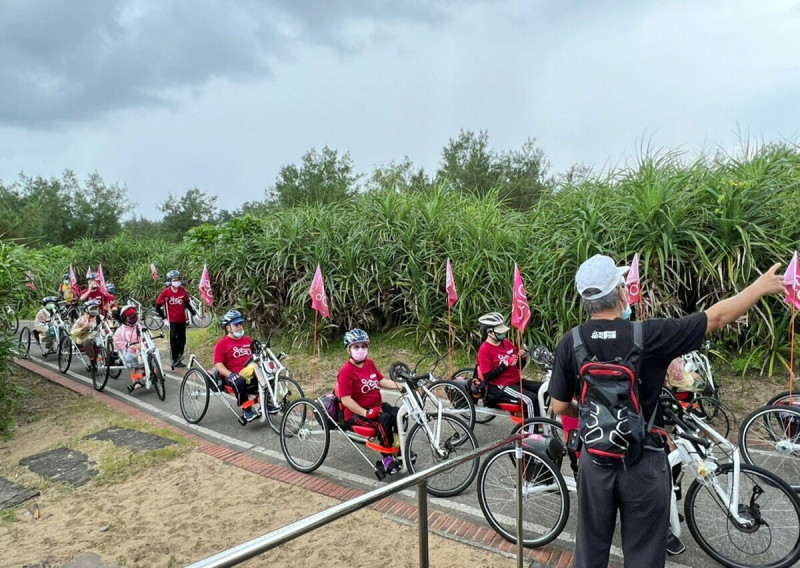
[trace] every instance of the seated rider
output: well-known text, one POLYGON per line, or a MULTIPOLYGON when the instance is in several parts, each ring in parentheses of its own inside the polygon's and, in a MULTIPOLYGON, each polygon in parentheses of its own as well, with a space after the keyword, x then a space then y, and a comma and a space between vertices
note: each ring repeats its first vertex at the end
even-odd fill
POLYGON ((114 282, 107 282, 106 287, 107 295, 104 302, 104 308, 103 313, 107 315, 111 315, 113 319, 112 325, 116 326, 116 322, 121 322, 119 312, 119 307, 116 302, 115 294, 116 290, 114 282))
POLYGON ((138 325, 138 313, 136 307, 132 305, 126 305, 120 312, 123 324, 118 328, 114 334, 113 339, 114 348, 118 351, 125 366, 129 370, 132 382, 128 387, 128 391, 132 392, 138 388, 142 387, 140 380, 142 377, 142 363, 140 355, 141 350, 140 335, 140 331, 138 325))
POLYGON ((478 351, 477 358, 478 378, 471 390, 474 392, 485 393, 485 404, 490 407, 502 402, 522 402, 525 419, 538 415, 538 393, 542 383, 523 379, 521 393, 520 388, 521 369, 528 363, 528 351, 525 346, 518 352, 513 343, 507 339, 507 333, 510 329, 506 324, 503 316, 496 312, 491 312, 479 318, 483 341, 478 351))
POLYGON ((73 287, 71 283, 71 279, 69 274, 65 274, 62 279, 62 283, 59 285, 57 295, 57 301, 64 301, 69 307, 67 315, 71 320, 77 318, 77 310, 76 306, 79 300, 77 294, 77 287, 73 287))
POLYGON ((56 296, 46 296, 41 301, 42 307, 37 313, 35 317, 33 334, 41 348, 42 344, 42 335, 44 338, 44 347, 47 352, 55 351, 55 328, 52 323, 52 317, 55 312, 58 299, 56 296))
POLYGON ((101 321, 100 311, 101 311, 100 301, 95 299, 90 299, 83 304, 84 314, 78 318, 71 329, 71 334, 72 338, 75 343, 84 347, 85 352, 88 357, 90 362, 89 371, 97 371, 96 360, 95 339, 98 333, 98 328, 101 321))
MULTIPOLYGON (((249 393, 257 393, 258 389, 257 380, 261 380, 260 371, 255 363, 251 361, 252 355, 252 339, 244 333, 243 325, 245 320, 239 310, 230 310, 222 317, 221 324, 226 333, 216 344, 214 350, 214 366, 219 376, 232 387, 237 398, 237 402, 243 411, 242 416, 248 422, 258 418, 258 414, 252 410, 252 405, 247 404, 250 398, 249 393)), ((270 412, 274 412, 275 408, 268 404, 266 409, 270 412)))
MULTIPOLYGON (((379 444, 385 448, 393 447, 396 430, 397 408, 383 401, 379 387, 400 390, 401 386, 391 379, 385 379, 368 355, 369 335, 364 331, 355 327, 344 335, 344 344, 349 356, 348 360, 339 371, 337 382, 337 393, 344 407, 345 428, 350 428, 354 425, 368 426, 376 429, 379 444)), ((381 464, 385 472, 391 475, 399 472, 399 465, 389 453, 383 453, 381 464)))

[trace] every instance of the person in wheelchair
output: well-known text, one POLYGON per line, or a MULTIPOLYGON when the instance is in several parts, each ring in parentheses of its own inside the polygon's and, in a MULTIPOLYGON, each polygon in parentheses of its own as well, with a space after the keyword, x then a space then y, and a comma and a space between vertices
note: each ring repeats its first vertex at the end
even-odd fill
POLYGON ((89 371, 97 371, 96 360, 95 339, 98 333, 98 327, 100 323, 101 301, 96 299, 90 299, 83 304, 84 314, 78 318, 71 329, 70 333, 73 340, 78 346, 82 346, 89 359, 89 371))
MULTIPOLYGON (((258 418, 258 414, 253 411, 250 401, 250 393, 258 393, 258 383, 260 372, 255 362, 251 361, 253 353, 252 346, 252 339, 244 333, 244 318, 238 310, 230 310, 222 317, 221 324, 226 333, 216 344, 214 350, 214 367, 217 376, 232 387, 237 399, 237 403, 242 409, 242 416, 248 422, 258 418)), ((263 400, 268 412, 277 412, 276 408, 263 400)))
MULTIPOLYGON (((392 448, 397 428, 396 424, 398 408, 382 401, 380 387, 398 390, 403 388, 393 380, 385 378, 368 356, 369 336, 364 330, 355 327, 344 334, 344 345, 349 358, 338 373, 336 391, 344 407, 345 429, 356 425, 373 427, 376 431, 379 443, 383 448, 392 448)), ((397 473, 400 466, 390 453, 382 453, 382 465, 385 472, 390 475, 397 473)))
POLYGON ((528 350, 524 346, 519 353, 507 336, 509 329, 503 316, 495 311, 479 317, 479 322, 483 341, 477 353, 477 378, 473 380, 470 389, 474 396, 484 396, 486 406, 492 407, 501 402, 522 403, 524 416, 528 418, 539 415, 538 404, 538 393, 542 383, 526 379, 522 381, 522 391, 520 392, 520 371, 528 362, 528 350))
POLYGON ((34 327, 33 334, 38 344, 42 347, 42 340, 44 340, 44 352, 55 352, 55 329, 52 324, 52 317, 55 312, 58 299, 56 296, 46 296, 41 301, 42 308, 37 313, 34 320, 34 327))
POLYGON ((114 347, 119 354, 125 366, 129 370, 132 383, 128 387, 128 391, 131 392, 143 386, 140 380, 143 375, 143 367, 140 355, 141 350, 141 346, 139 330, 137 325, 138 321, 138 313, 136 307, 132 305, 127 305, 118 313, 123 323, 115 332, 113 338, 114 347))

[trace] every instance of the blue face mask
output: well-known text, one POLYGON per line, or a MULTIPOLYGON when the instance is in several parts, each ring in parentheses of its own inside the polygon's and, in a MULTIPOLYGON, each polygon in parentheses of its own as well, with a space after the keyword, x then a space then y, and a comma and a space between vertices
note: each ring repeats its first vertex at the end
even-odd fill
POLYGON ((623 308, 622 315, 622 319, 627 320, 629 320, 631 316, 632 311, 631 307, 628 303, 624 309, 623 308))

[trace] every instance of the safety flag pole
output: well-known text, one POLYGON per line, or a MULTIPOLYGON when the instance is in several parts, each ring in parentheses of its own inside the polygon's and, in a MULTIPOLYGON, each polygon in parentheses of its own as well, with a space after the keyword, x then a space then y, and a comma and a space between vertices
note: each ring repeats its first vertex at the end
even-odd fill
POLYGON ((626 284, 628 291, 629 303, 638 305, 638 320, 644 320, 645 318, 642 293, 639 270, 639 261, 638 252, 635 253, 628 273, 626 279, 626 284))
MULTIPOLYGON (((204 264, 198 287, 201 298, 209 307, 213 306, 214 299, 210 281, 210 275, 206 264, 204 264)), ((208 328, 204 328, 202 332, 201 341, 201 347, 203 355, 205 355, 206 343, 208 332, 208 328)), ((151 272, 157 279, 157 273, 155 270, 155 265, 151 263, 151 272)))
POLYGON ((454 346, 451 313, 453 305, 457 302, 458 296, 452 270, 451 260, 448 257, 446 265, 446 290, 448 297, 448 378, 452 377, 453 373, 453 348, 454 346))
POLYGON ((790 349, 789 374, 789 403, 793 404, 793 384, 794 374, 793 369, 794 361, 795 339, 795 324, 797 309, 800 308, 800 276, 798 269, 798 252, 794 251, 792 258, 784 274, 784 279, 783 283, 785 288, 784 297, 785 301, 791 305, 792 309, 790 338, 791 342, 790 349))
POLYGON ((316 399, 316 385, 317 367, 318 345, 318 320, 320 313, 324 318, 329 318, 329 310, 320 265, 318 264, 309 290, 309 294, 311 298, 312 307, 315 311, 314 332, 312 348, 312 394, 316 399))

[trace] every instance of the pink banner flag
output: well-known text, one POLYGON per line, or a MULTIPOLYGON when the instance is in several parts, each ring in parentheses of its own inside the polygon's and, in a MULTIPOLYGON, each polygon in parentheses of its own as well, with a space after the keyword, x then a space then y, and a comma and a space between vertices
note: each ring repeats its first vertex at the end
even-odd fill
POLYGON ((784 284, 785 290, 784 297, 785 301, 791 305, 796 309, 800 310, 800 273, 798 273, 798 254, 796 250, 784 274, 784 284))
POLYGON ((515 327, 522 333, 526 327, 531 315, 525 288, 522 279, 519 269, 515 262, 514 276, 513 305, 512 317, 511 322, 513 327, 515 327))
POLYGON ((209 306, 213 305, 213 293, 211 287, 209 274, 206 263, 204 266, 201 276, 199 284, 199 290, 201 297, 209 306))
POLYGON ((30 290, 34 291, 38 290, 35 284, 35 278, 33 272, 29 270, 26 274, 26 285, 30 290))
POLYGON ((158 280, 158 273, 156 267, 154 263, 151 263, 150 268, 151 272, 151 276, 154 282, 158 280))
POLYGON ((458 299, 458 295, 453 275, 451 262, 448 257, 446 267, 446 289, 448 297, 448 305, 451 309, 458 299))
POLYGON ((325 318, 329 318, 329 310, 320 266, 318 265, 315 272, 309 292, 311 297, 312 304, 312 308, 321 314, 325 318))
POLYGON ((79 295, 79 289, 76 275, 72 264, 70 264, 69 269, 69 275, 70 285, 74 295, 79 295))
POLYGON ((626 281, 629 297, 629 303, 633 304, 638 302, 642 299, 640 282, 638 253, 635 253, 627 276, 626 281))
POLYGON ((88 279, 90 278, 93 272, 90 266, 87 270, 86 277, 88 279))
POLYGON ((107 294, 107 290, 105 284, 105 280, 101 263, 98 266, 96 282, 97 282, 101 291, 105 294, 107 294))

